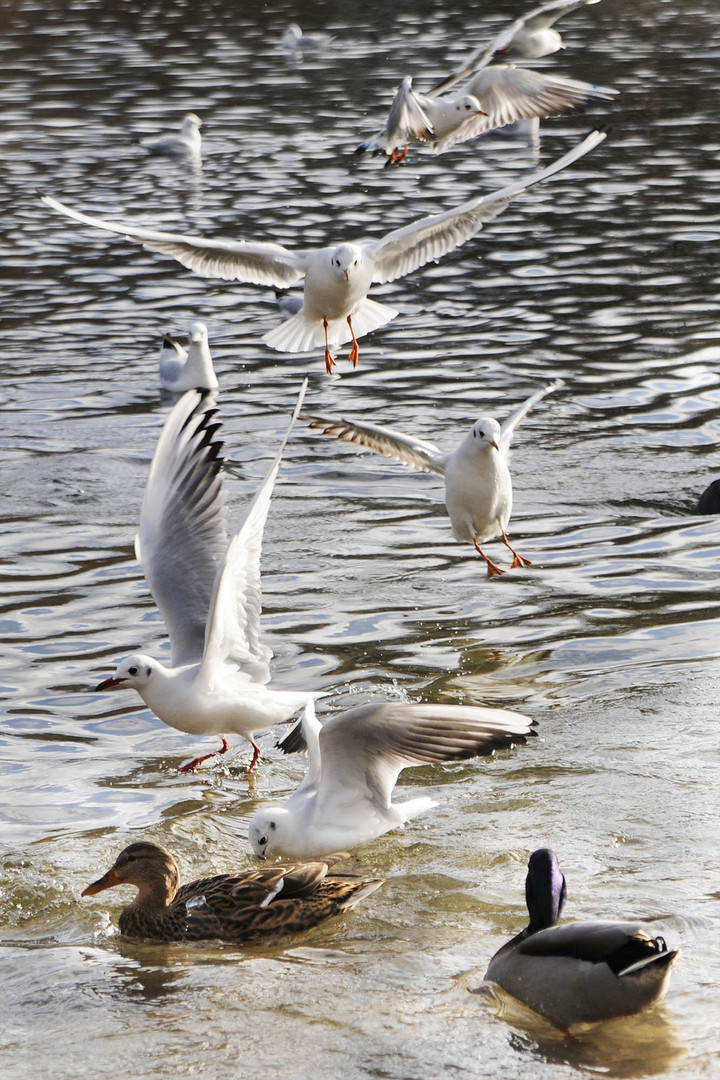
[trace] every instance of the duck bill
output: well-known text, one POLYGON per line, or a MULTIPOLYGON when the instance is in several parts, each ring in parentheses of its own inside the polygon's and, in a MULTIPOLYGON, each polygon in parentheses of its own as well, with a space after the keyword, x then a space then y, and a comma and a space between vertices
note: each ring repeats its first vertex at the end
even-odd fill
POLYGON ((85 888, 81 894, 82 897, 94 895, 109 888, 123 883, 113 866, 105 875, 85 888))
POLYGON ((109 677, 104 680, 95 687, 95 692, 113 689, 121 685, 123 680, 113 677, 109 677))

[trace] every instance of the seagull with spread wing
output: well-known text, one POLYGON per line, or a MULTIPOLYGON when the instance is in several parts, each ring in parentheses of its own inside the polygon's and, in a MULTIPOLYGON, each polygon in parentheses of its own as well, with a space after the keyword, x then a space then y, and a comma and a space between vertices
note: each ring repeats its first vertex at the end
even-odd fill
POLYGON ((565 155, 542 170, 490 194, 474 198, 448 211, 427 217, 392 231, 379 239, 319 248, 291 250, 277 243, 233 240, 162 232, 125 221, 110 221, 76 211, 49 196, 42 197, 45 204, 81 223, 116 233, 149 249, 173 257, 189 269, 209 277, 263 284, 282 289, 304 280, 303 304, 300 310, 264 336, 265 343, 284 352, 306 352, 324 344, 326 369, 329 373, 335 363, 329 347, 353 340, 349 358, 354 365, 358 359, 358 338, 394 319, 398 311, 367 298, 371 284, 394 281, 458 248, 474 237, 486 222, 495 218, 519 195, 578 161, 605 138, 605 133, 595 130, 565 155))
MULTIPOLYGON (((285 721, 319 694, 269 689, 271 650, 260 642, 261 585, 260 563, 263 532, 281 456, 304 397, 305 382, 291 421, 273 465, 256 494, 242 526, 228 545, 220 442, 214 437, 219 427, 212 398, 194 390, 183 395, 168 415, 153 457, 141 512, 135 552, 168 629, 172 650, 170 667, 142 653, 121 659, 113 675, 100 683, 95 690, 135 689, 147 705, 166 725, 191 734, 217 733, 222 736, 221 754, 229 750, 226 733, 242 734, 253 746, 252 770, 260 754, 253 735, 285 721)), ((192 771, 212 753, 186 764, 182 771, 192 771)))
POLYGON ((437 804, 428 795, 393 803, 391 796, 401 770, 414 766, 464 760, 526 741, 536 723, 524 714, 493 708, 447 704, 383 702, 357 707, 333 716, 322 725, 315 715, 313 702, 308 702, 302 720, 302 733, 308 753, 308 769, 302 782, 282 806, 265 807, 256 812, 249 824, 249 838, 255 854, 264 857, 282 854, 291 858, 315 857, 359 846, 399 826, 437 804))
POLYGON ((445 480, 445 502, 456 540, 472 543, 487 565, 488 577, 505 573, 481 550, 480 543, 499 535, 512 554, 514 568, 532 565, 530 560, 518 554, 511 545, 506 534, 512 510, 512 485, 508 462, 510 445, 515 429, 533 407, 543 398, 563 385, 562 380, 556 380, 535 392, 500 425, 493 417, 483 417, 477 420, 465 438, 453 453, 443 453, 431 442, 404 434, 391 428, 324 417, 301 414, 301 418, 327 435, 368 448, 381 455, 392 457, 409 466, 441 475, 445 480))

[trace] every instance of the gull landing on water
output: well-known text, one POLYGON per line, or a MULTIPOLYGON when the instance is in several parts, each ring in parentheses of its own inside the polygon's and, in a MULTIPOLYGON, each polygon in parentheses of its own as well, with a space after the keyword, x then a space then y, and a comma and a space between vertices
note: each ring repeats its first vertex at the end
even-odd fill
MULTIPOLYGON (((271 651, 260 643, 261 586, 260 563, 263 533, 281 457, 305 394, 305 382, 288 428, 271 469, 253 499, 242 527, 228 544, 219 442, 215 437, 218 427, 213 400, 197 391, 188 391, 169 413, 153 457, 141 512, 135 552, 169 632, 173 663, 168 667, 142 653, 121 660, 113 676, 102 681, 95 690, 135 689, 149 708, 167 725, 190 734, 218 733, 222 738, 221 754, 229 750, 226 733, 240 733, 254 746, 249 774, 261 755, 253 735, 285 721, 319 694, 269 689, 271 651)), ((192 760, 182 771, 192 771, 213 753, 192 760)))
POLYGON ((324 345, 326 370, 329 374, 334 364, 331 347, 352 340, 350 361, 357 365, 359 338, 396 317, 396 310, 367 298, 371 284, 394 281, 460 247, 474 237, 487 221, 495 219, 517 196, 575 163, 605 139, 605 132, 593 131, 569 152, 544 169, 488 195, 478 196, 446 212, 429 216, 395 230, 378 239, 312 249, 291 250, 272 242, 221 239, 161 232, 126 221, 110 221, 73 210, 50 196, 42 196, 44 204, 80 223, 115 233, 154 251, 168 255, 198 274, 228 280, 237 280, 284 289, 304 279, 303 303, 301 309, 263 337, 267 345, 284 352, 306 352, 324 345))
POLYGON ((326 434, 347 442, 352 442, 420 470, 437 473, 445 478, 445 501, 455 539, 472 543, 486 564, 488 577, 505 573, 481 550, 480 543, 499 535, 512 554, 514 568, 532 565, 530 560, 518 554, 511 545, 506 534, 512 510, 512 484, 508 462, 510 445, 515 429, 533 407, 543 398, 563 385, 562 380, 556 380, 533 394, 501 424, 491 417, 484 417, 477 420, 459 447, 452 453, 444 454, 431 442, 410 436, 390 428, 338 419, 301 414, 301 418, 326 434))
POLYGON ((302 721, 302 732, 308 752, 308 768, 302 783, 282 806, 261 808, 249 823, 249 839, 255 853, 262 857, 281 854, 291 858, 315 857, 355 847, 403 825, 407 821, 437 804, 428 796, 392 803, 392 792, 401 770, 418 765, 465 760, 522 742, 531 734, 535 722, 522 714, 495 708, 419 703, 383 703, 358 707, 332 717, 323 725, 316 719, 313 702, 308 702, 302 721))

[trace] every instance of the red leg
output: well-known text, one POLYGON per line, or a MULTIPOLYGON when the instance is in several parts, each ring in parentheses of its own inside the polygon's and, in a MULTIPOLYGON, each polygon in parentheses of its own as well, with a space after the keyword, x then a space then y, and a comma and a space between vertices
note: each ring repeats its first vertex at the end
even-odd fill
POLYGON ((397 151, 394 147, 391 153, 387 158, 384 167, 394 166, 405 159, 408 153, 409 143, 406 143, 402 151, 397 151))
POLYGON ((352 325, 351 316, 347 315, 347 323, 351 332, 353 345, 347 358, 352 362, 354 367, 357 367, 359 352, 358 345, 352 325))
POLYGON ((513 549, 509 542, 505 533, 503 531, 502 536, 503 542, 513 554, 512 568, 519 568, 532 565, 532 562, 528 559, 521 556, 513 549))
POLYGON ((253 747, 253 755, 251 763, 248 769, 247 775, 250 776, 253 769, 260 757, 260 750, 253 740, 250 741, 253 747))
POLYGON ((221 755, 229 751, 229 745, 225 737, 221 735, 222 743, 221 750, 197 757, 185 765, 180 767, 179 771, 183 773, 195 772, 200 764, 212 757, 221 755))
POLYGON ((330 374, 335 363, 334 359, 329 349, 328 338, 328 322, 327 318, 323 318, 323 325, 325 333, 325 355, 326 373, 330 374))
POLYGON ((477 541, 474 538, 473 542, 476 549, 487 565, 487 576, 489 577, 497 575, 502 575, 505 571, 492 562, 492 560, 483 553, 477 541))

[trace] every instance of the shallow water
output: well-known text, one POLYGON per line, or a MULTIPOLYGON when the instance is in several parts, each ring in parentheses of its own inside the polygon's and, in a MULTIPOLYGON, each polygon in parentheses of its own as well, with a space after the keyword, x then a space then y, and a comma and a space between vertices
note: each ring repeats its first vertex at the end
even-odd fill
POLYGON ((374 235, 512 180, 538 161, 526 140, 487 137, 437 158, 419 148, 394 172, 351 151, 378 123, 401 73, 428 85, 499 23, 461 6, 420 1, 396 17, 390 5, 340 6, 189 4, 21 3, 11 5, 0 53, 4 312, 1 456, 3 470, 2 841, 0 912, 3 964, 0 1058, 4 1076, 275 1076, 560 1078, 581 1075, 705 1077, 717 1072, 720 972, 717 816, 718 522, 691 513, 701 491, 717 475, 720 393, 717 293, 718 84, 714 2, 601 4, 567 18, 559 70, 622 90, 612 107, 544 124, 539 161, 553 161, 597 121, 611 125, 607 143, 557 179, 520 199, 460 252, 372 294, 401 310, 395 322, 361 341, 360 367, 326 379, 320 355, 292 359, 268 350, 260 337, 279 320, 271 290, 202 280, 166 259, 55 216, 38 202, 37 188, 96 212, 134 215, 161 228, 265 238, 305 246, 341 236, 374 235), (310 373, 309 411, 373 419, 453 447, 478 414, 504 415, 549 376, 567 384, 535 409, 515 436, 513 540, 534 566, 488 582, 474 553, 452 540, 437 480, 299 428, 287 448, 264 543, 264 623, 278 687, 328 690, 331 706, 394 697, 517 707, 538 719, 538 739, 494 759, 405 772, 400 786, 438 797, 439 809, 360 851, 361 866, 388 883, 350 915, 272 949, 244 952, 229 946, 150 947, 121 941, 109 928, 123 897, 77 898, 129 839, 146 835, 173 848, 187 877, 251 863, 246 824, 260 801, 284 797, 302 774, 302 762, 280 758, 269 734, 253 792, 244 777, 242 744, 234 761, 186 778, 176 766, 215 744, 167 729, 130 695, 100 696, 89 689, 138 646, 162 657, 165 633, 131 548, 150 458, 167 410, 156 389, 160 333, 183 330, 193 317, 207 321, 220 384, 232 511, 237 522, 272 459, 303 373, 310 373), (523 885, 527 853, 546 843, 557 849, 570 886, 569 918, 665 916, 661 932, 684 950, 662 1008, 567 1040, 508 1002, 475 993, 490 956, 524 921, 523 885), (132 140, 170 129, 192 108, 208 122, 202 170, 148 160, 132 140), (284 27, 294 18, 335 35, 333 49, 293 65, 276 48, 284 27))

